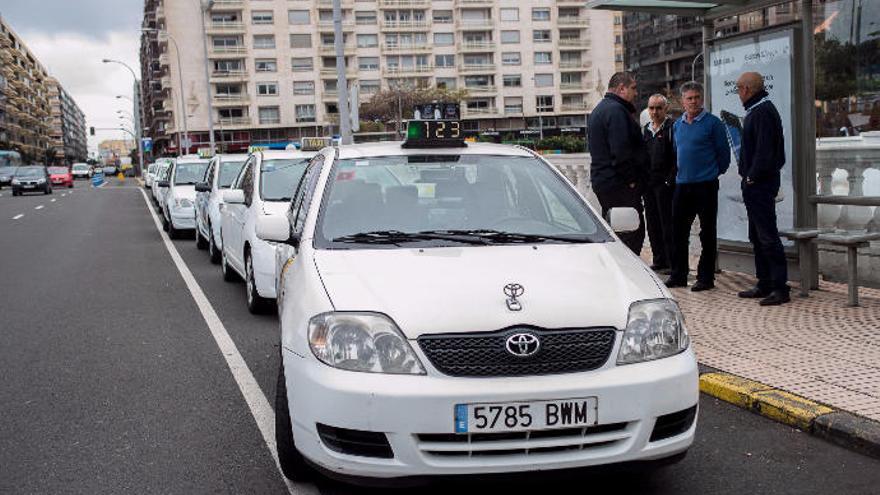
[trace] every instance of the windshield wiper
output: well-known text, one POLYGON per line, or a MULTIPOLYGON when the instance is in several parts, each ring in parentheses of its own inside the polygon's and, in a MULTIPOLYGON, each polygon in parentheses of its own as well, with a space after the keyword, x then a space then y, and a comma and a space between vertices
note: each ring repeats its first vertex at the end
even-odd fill
POLYGON ((414 242, 430 240, 443 240, 471 244, 486 245, 485 241, 477 237, 464 234, 442 231, 405 232, 394 230, 386 230, 384 231, 375 231, 352 234, 334 238, 330 241, 336 242, 372 244, 387 244, 398 245, 402 243, 414 242))
POLYGON ((488 229, 474 229, 470 230, 451 230, 431 231, 419 232, 423 234, 430 233, 441 233, 445 235, 470 236, 492 243, 496 243, 501 244, 553 242, 554 241, 570 243, 593 243, 593 240, 582 236, 576 237, 571 237, 556 235, 549 235, 509 232, 488 229))

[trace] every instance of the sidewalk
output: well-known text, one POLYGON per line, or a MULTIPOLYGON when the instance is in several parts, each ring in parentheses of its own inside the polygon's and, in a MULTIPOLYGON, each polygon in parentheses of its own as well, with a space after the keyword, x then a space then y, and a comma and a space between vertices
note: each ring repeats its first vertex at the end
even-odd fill
POLYGON ((725 271, 716 278, 716 290, 694 293, 687 288, 671 289, 682 309, 700 364, 734 375, 703 374, 700 387, 703 391, 765 415, 873 455, 880 455, 880 290, 860 288, 860 307, 846 307, 847 285, 822 281, 818 291, 811 291, 809 298, 801 298, 793 289, 791 303, 774 307, 760 307, 755 300, 737 298, 737 292, 755 285, 754 276, 725 271))

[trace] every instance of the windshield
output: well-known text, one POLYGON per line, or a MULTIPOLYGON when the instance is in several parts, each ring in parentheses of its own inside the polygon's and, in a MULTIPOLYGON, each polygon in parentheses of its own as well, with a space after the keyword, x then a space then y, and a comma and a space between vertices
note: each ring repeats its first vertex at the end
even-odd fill
POLYGON ((16 171, 16 178, 25 178, 44 177, 45 175, 44 169, 41 167, 19 167, 16 171))
MULTIPOLYGON (((13 175, 14 171, 14 167, 6 166, 0 166, 0 175, 13 175)), ((1 158, 0 158, 1 161, 3 159, 1 158)))
POLYGON ((50 174, 64 174, 68 173, 68 169, 65 167, 51 167, 47 169, 50 174))
POLYGON ((232 184, 240 172, 244 164, 244 160, 239 162, 221 162, 220 172, 218 180, 219 186, 221 188, 230 188, 232 184))
POLYGON ((205 173, 209 164, 208 160, 201 162, 177 163, 176 167, 174 185, 186 185, 195 184, 204 180, 205 173))
POLYGON ((316 234, 319 247, 354 248, 368 244, 401 245, 412 241, 433 245, 550 242, 603 242, 611 239, 579 196, 548 166, 536 158, 527 157, 477 155, 416 155, 339 161, 323 203, 316 234))
POLYGON ((261 165, 261 177, 260 184, 261 198, 265 201, 289 201, 292 197, 294 190, 303 174, 308 163, 309 159, 298 159, 296 160, 264 160, 261 165))

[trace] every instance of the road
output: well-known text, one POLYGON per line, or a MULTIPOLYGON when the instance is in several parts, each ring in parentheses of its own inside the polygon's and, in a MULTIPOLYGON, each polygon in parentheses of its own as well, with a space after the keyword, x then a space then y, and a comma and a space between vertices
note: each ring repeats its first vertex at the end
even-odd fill
MULTIPOLYGON (((219 270, 191 240, 172 241, 183 268, 193 276, 188 285, 165 245, 139 189, 130 179, 122 185, 114 178, 106 188, 93 189, 81 181, 73 191, 57 190, 50 196, 11 197, 9 189, 0 190, 0 437, 0 493, 389 493, 320 480, 317 485, 284 483, 266 441, 279 357, 277 319, 272 315, 255 317, 246 311, 242 283, 224 283, 219 270), (218 348, 218 328, 229 334, 231 348, 218 348), (202 313, 215 310, 219 320, 210 328, 202 313), (240 354, 244 365, 233 374, 229 365, 240 354), (190 291, 194 288, 205 296, 200 305, 190 291)), ((705 396, 702 400, 696 443, 684 461, 652 475, 603 469, 512 479, 484 478, 438 483, 419 491, 431 494, 460 492, 567 493, 576 481, 579 491, 673 494, 811 493, 864 494, 880 492, 880 460, 865 457, 705 396)))

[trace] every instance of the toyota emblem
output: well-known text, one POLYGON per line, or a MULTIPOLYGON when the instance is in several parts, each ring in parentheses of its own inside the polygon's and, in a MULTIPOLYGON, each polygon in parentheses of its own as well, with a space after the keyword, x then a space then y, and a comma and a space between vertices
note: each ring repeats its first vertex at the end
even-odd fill
POLYGON ((521 311, 522 306, 518 298, 524 294, 525 290, 522 285, 515 283, 510 283, 504 286, 503 291, 507 297, 506 304, 509 310, 514 311, 521 311))
POLYGON ((509 353, 515 356, 524 358, 529 357, 537 353, 541 346, 539 338, 535 335, 530 333, 517 333, 508 337, 506 341, 506 348, 509 353))

